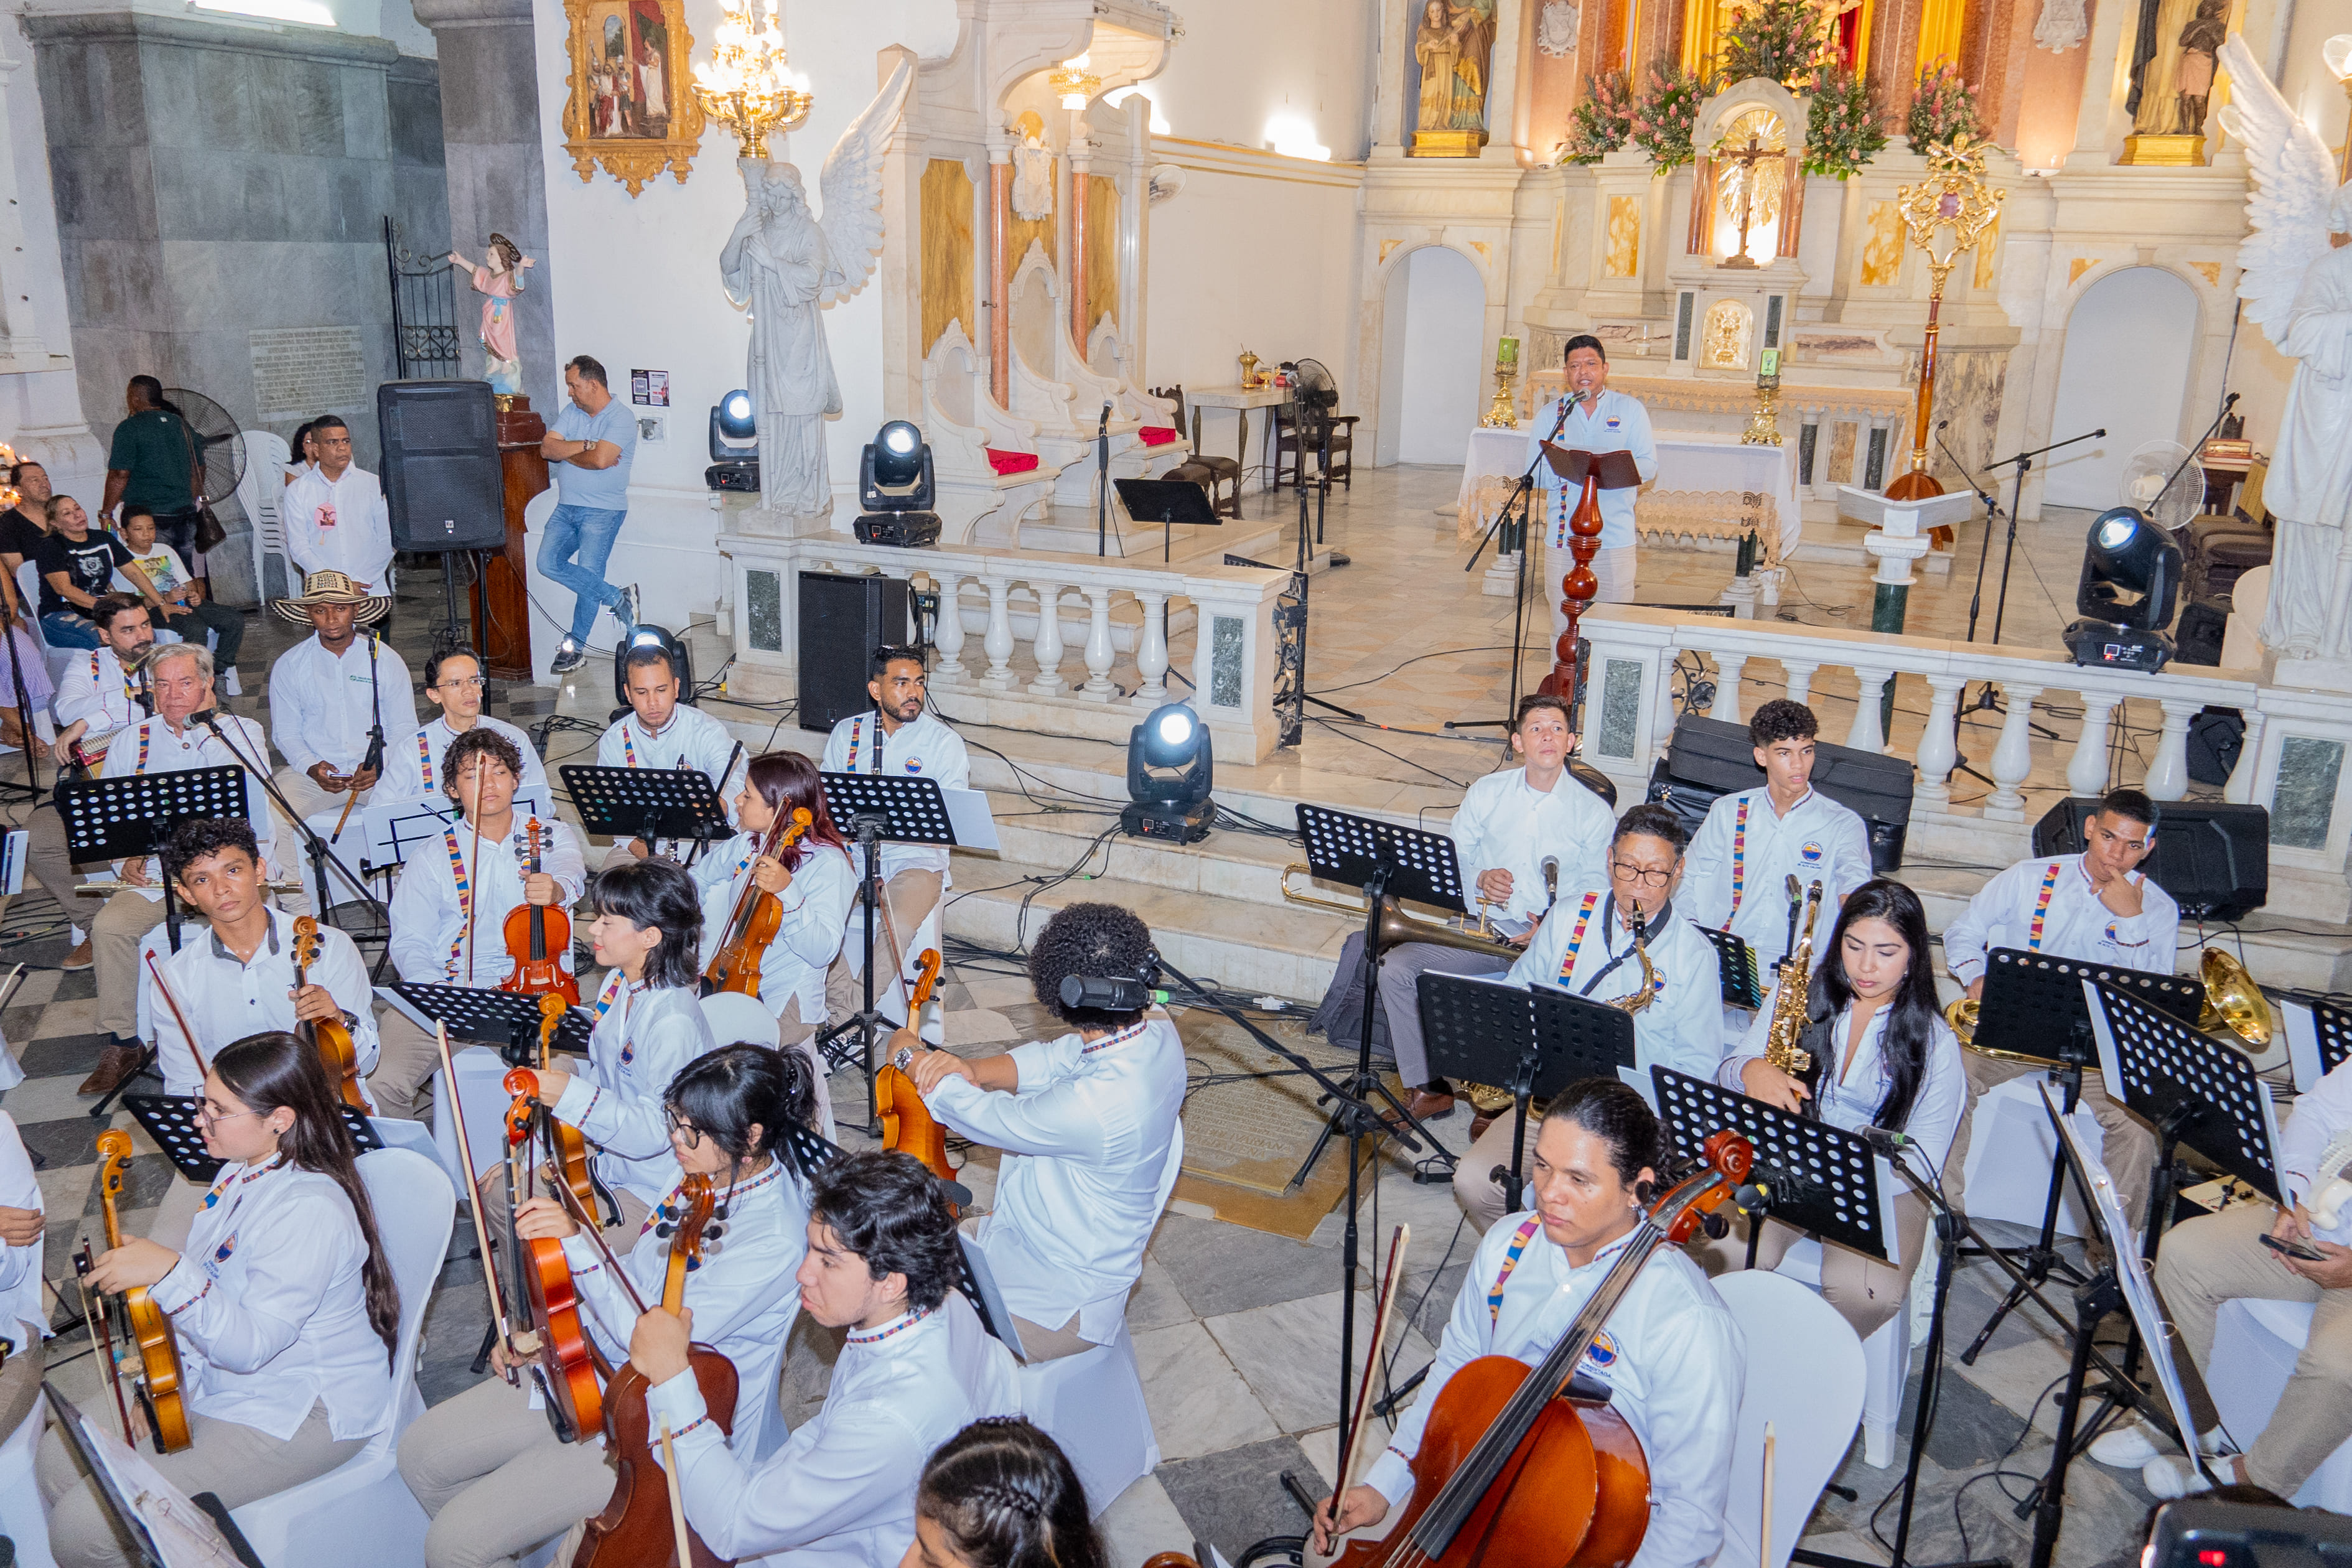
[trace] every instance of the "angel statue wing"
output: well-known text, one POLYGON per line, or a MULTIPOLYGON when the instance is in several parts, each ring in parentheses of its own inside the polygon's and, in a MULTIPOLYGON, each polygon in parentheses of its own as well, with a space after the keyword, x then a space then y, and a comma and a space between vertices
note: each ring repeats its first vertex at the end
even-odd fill
POLYGON ((2220 111, 2224 130, 2243 145, 2252 174, 2246 209, 2252 233, 2240 244, 2238 294, 2248 302, 2247 313, 2280 348, 2301 280, 2309 265, 2329 249, 2329 208, 2337 188, 2335 161, 2317 133, 2291 110, 2239 35, 2231 35, 2219 55, 2235 87, 2232 102, 2220 111))
POLYGON ((903 59, 875 99, 845 131, 824 161, 819 182, 823 215, 817 219, 832 265, 845 275, 845 282, 820 296, 821 306, 856 294, 873 273, 886 228, 881 212, 883 154, 912 84, 912 61, 903 59))

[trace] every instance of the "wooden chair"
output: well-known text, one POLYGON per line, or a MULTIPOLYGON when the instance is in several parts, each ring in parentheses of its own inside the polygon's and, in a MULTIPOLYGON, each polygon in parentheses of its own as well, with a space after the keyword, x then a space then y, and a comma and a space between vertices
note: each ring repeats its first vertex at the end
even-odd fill
MULTIPOLYGON (((1241 464, 1235 459, 1195 451, 1182 463, 1167 470, 1160 478, 1172 480, 1188 480, 1201 485, 1209 499, 1213 515, 1240 518, 1239 499, 1241 464)), ((1179 430, 1186 428, 1183 388, 1180 384, 1169 387, 1148 389, 1151 396, 1174 403, 1174 424, 1179 430)))
MULTIPOLYGON (((1289 455, 1288 468, 1292 485, 1302 483, 1303 458, 1300 452, 1297 427, 1289 404, 1276 410, 1274 430, 1276 452, 1273 488, 1279 489, 1284 482, 1285 453, 1289 455)), ((1329 459, 1332 466, 1325 479, 1339 481, 1348 490, 1352 489, 1352 432, 1360 416, 1350 415, 1333 415, 1330 419, 1329 459)), ((1320 455, 1319 443, 1308 448, 1320 455)))

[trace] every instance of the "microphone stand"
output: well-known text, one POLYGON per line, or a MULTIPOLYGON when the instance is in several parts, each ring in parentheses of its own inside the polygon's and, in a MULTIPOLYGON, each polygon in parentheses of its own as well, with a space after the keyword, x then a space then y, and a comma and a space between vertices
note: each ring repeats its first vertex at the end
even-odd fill
POLYGON ((377 917, 389 923, 388 909, 368 890, 366 883, 337 857, 325 839, 298 813, 266 769, 257 768, 221 728, 217 710, 209 707, 191 715, 191 721, 201 723, 219 738, 248 776, 256 781, 303 839, 317 885, 319 919, 330 925, 332 905, 326 867, 331 863, 360 894, 377 917))
MULTIPOLYGON (((1496 541, 1498 551, 1506 548, 1509 536, 1507 529, 1514 506, 1519 507, 1517 586, 1511 666, 1505 719, 1497 721, 1445 721, 1441 727, 1448 731, 1473 729, 1511 729, 1516 722, 1524 654, 1524 637, 1527 616, 1528 561, 1532 550, 1532 503, 1537 468, 1545 461, 1540 440, 1533 459, 1517 481, 1514 492, 1479 542, 1463 571, 1471 572, 1490 541, 1496 541)), ((1559 434, 1560 422, 1555 426, 1554 437, 1559 434)))
POLYGON ((1108 424, 1114 405, 1107 400, 1102 406, 1097 440, 1098 466, 1097 498, 1098 558, 1107 556, 1108 469, 1108 424))
MULTIPOLYGON (((1986 465, 1989 472, 2013 466, 2015 469, 2004 549, 2004 566, 1999 592, 1992 641, 1998 645, 2005 611, 2006 594, 2011 574, 2023 479, 2038 457, 2087 440, 2105 437, 2105 427, 1986 465)), ((1972 599, 1967 640, 1974 641, 1980 604, 1985 556, 1990 551, 1990 527, 1981 551, 1977 592, 1972 599)))

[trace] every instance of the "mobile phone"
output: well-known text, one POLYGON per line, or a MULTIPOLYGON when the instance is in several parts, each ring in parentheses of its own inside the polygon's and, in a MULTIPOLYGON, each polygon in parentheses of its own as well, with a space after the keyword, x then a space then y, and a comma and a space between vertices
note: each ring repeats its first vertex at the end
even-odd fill
POLYGON ((2264 1232, 2259 1238, 2262 1244, 2283 1255, 2305 1261, 2317 1262, 2326 1260, 2326 1256, 2308 1245, 2297 1242, 2283 1241, 2274 1236, 2264 1232))

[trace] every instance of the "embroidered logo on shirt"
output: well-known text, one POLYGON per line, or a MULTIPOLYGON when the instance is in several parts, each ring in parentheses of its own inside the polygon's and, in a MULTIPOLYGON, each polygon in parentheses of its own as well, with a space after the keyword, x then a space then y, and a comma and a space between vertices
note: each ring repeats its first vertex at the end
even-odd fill
POLYGON ((2104 933, 2104 940, 2110 944, 2114 944, 2117 942, 2118 922, 2111 920, 2105 926, 2104 933))
POLYGON ((213 1256, 213 1261, 216 1264, 225 1263, 235 1251, 236 1244, 236 1236, 233 1233, 221 1243, 213 1256))
POLYGON ((314 521, 316 525, 321 529, 333 528, 337 523, 337 516, 335 507, 331 503, 322 503, 315 509, 314 521))
POLYGON ((1808 842, 1802 846, 1800 852, 1802 859, 1809 865, 1818 862, 1822 857, 1824 852, 1823 847, 1816 842, 1808 842))
POLYGON ((918 774, 921 772, 922 764, 921 760, 918 757, 909 757, 904 761, 902 765, 908 774, 918 774))
POLYGON ((1607 428, 1613 430, 1620 428, 1622 420, 1618 417, 1612 416, 1605 419, 1605 425, 1607 428))
POLYGON ((1586 1353, 1586 1358, 1596 1365, 1606 1366, 1612 1364, 1618 1358, 1619 1351, 1612 1337, 1604 1330, 1597 1332, 1586 1353))

